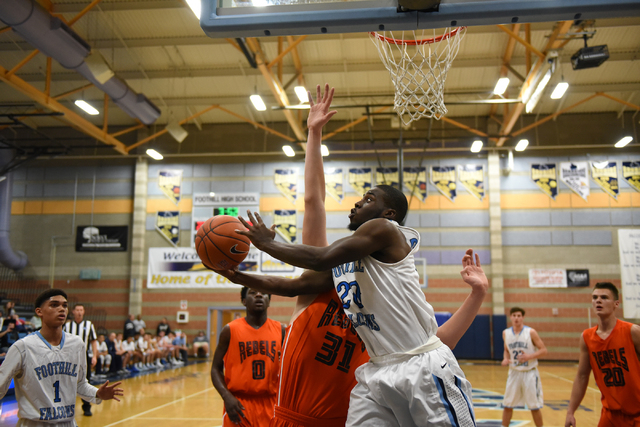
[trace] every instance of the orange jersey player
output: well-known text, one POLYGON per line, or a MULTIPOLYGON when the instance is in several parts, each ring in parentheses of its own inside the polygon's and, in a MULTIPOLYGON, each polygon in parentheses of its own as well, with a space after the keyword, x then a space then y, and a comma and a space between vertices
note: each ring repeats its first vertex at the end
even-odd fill
MULTIPOLYGON (((350 391, 356 385, 354 370, 370 359, 365 347, 342 308, 342 304, 335 290, 319 294, 299 296, 284 345, 278 401, 271 427, 297 427, 302 426, 343 427, 346 422, 350 391)), ((329 110, 334 91, 326 85, 323 94, 318 85, 316 103, 309 93, 310 109, 307 123, 309 130, 305 160, 305 212, 302 231, 302 243, 315 246, 327 246, 325 200, 326 195, 324 173, 321 151, 322 129, 335 112, 329 110)))
POLYGON ((284 333, 284 326, 278 322, 267 318, 267 311, 270 299, 269 295, 244 287, 241 292, 241 299, 246 308, 246 317, 234 320, 225 326, 221 332, 218 345, 215 352, 211 370, 212 383, 224 400, 223 426, 228 427, 236 425, 247 426, 267 426, 273 415, 278 386, 279 368, 279 361, 284 333))
POLYGON ((617 288, 611 282, 596 283, 592 296, 592 305, 598 317, 598 325, 583 332, 580 344, 580 356, 577 376, 572 391, 565 424, 566 427, 576 427, 574 414, 585 394, 589 379, 591 369, 601 393, 602 409, 599 427, 640 427, 640 326, 617 319, 614 312, 620 304, 617 288))

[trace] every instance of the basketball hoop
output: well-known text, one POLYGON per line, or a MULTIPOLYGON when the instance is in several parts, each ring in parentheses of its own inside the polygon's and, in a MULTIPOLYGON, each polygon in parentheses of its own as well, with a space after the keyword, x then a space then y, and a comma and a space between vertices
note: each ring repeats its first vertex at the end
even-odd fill
POLYGON ((443 97, 445 80, 451 64, 458 52, 461 40, 466 32, 466 27, 459 27, 452 30, 447 28, 442 35, 424 39, 424 30, 419 38, 415 31, 411 32, 413 39, 404 39, 405 32, 402 32, 402 38, 395 39, 392 32, 384 32, 380 33, 374 32, 369 33, 371 39, 377 47, 381 60, 389 72, 395 89, 394 107, 400 119, 406 125, 423 117, 439 119, 447 113, 443 97))

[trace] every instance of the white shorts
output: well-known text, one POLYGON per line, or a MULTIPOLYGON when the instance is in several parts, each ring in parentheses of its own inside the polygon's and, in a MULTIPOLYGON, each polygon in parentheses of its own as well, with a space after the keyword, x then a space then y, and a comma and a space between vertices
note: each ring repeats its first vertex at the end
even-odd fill
POLYGON ((541 409, 543 406, 543 394, 538 369, 534 368, 526 371, 521 371, 510 369, 507 381, 503 406, 507 408, 526 405, 531 410, 541 409))
POLYGON ((355 373, 358 383, 351 392, 348 416, 346 426, 434 426, 459 426, 464 427, 475 426, 475 419, 471 399, 471 384, 467 381, 452 352, 447 346, 444 345, 430 352, 408 357, 402 361, 390 364, 382 364, 366 363, 358 368, 355 373))

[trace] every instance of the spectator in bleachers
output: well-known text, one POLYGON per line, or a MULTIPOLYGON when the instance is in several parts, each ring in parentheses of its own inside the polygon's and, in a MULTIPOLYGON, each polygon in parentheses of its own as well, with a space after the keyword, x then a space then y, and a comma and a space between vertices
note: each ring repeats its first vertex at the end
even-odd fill
POLYGON ((121 342, 121 347, 124 352, 125 351, 128 356, 128 363, 125 363, 125 366, 132 372, 139 372, 138 368, 135 365, 142 359, 138 352, 136 348, 136 344, 133 336, 129 336, 126 341, 121 342), (127 366, 130 362, 131 366, 127 366))
POLYGON ((146 370, 153 369, 152 363, 153 359, 153 351, 149 348, 149 344, 145 337, 145 331, 142 327, 137 335, 137 342, 136 340, 137 349, 142 355, 142 360, 136 367, 140 370, 146 370))
POLYGON ((141 314, 138 314, 136 318, 137 319, 132 320, 135 328, 135 332, 141 334, 143 337, 144 332, 141 332, 142 329, 146 329, 147 327, 145 321, 141 318, 141 314))
POLYGON ((185 363, 187 362, 188 356, 187 339, 185 333, 180 331, 176 331, 175 336, 176 337, 172 340, 172 344, 179 350, 181 357, 181 361, 185 363))
POLYGON ((6 353, 11 346, 19 339, 19 335, 16 326, 15 320, 12 318, 4 319, 2 327, 0 330, 0 353, 6 353))
POLYGON ((134 337, 136 333, 134 322, 134 316, 133 314, 129 314, 127 319, 124 324, 124 328, 123 339, 125 341, 130 337, 134 337))
POLYGON ((158 345, 161 351, 164 351, 165 359, 172 365, 179 365, 184 364, 179 361, 179 349, 172 345, 172 341, 175 336, 174 332, 170 332, 169 335, 165 335, 161 331, 158 338, 158 345))
POLYGON ((159 349, 156 337, 152 337, 148 331, 145 335, 145 339, 149 344, 149 348, 152 353, 153 360, 152 364, 154 368, 162 368, 164 367, 161 361, 163 357, 163 352, 159 349))
POLYGON ((198 357, 209 357, 209 343, 208 339, 205 334, 205 332, 201 330, 195 338, 194 337, 193 343, 194 355, 198 357))
POLYGON ((6 317, 10 317, 16 314, 15 307, 15 303, 12 301, 10 300, 5 303, 5 308, 4 312, 6 317))
POLYGON ((0 328, 1 330, 4 320, 4 314, 3 310, 0 309, 0 328))
POLYGON ((111 354, 109 354, 109 350, 103 333, 98 336, 98 348, 99 370, 97 365, 96 367, 96 377, 105 378, 110 369, 112 358, 111 354))
POLYGON ((106 341, 108 350, 112 358, 111 372, 116 373, 121 375, 129 373, 123 368, 126 366, 126 362, 124 359, 125 354, 127 353, 122 350, 121 341, 117 339, 115 332, 111 332, 108 337, 106 341))
POLYGON ((33 327, 33 330, 36 331, 40 330, 42 326, 42 319, 38 316, 34 314, 29 321, 33 327))
POLYGON ((161 331, 163 331, 166 336, 171 330, 170 326, 167 321, 167 317, 163 317, 162 321, 158 324, 157 328, 156 335, 159 336, 161 331))

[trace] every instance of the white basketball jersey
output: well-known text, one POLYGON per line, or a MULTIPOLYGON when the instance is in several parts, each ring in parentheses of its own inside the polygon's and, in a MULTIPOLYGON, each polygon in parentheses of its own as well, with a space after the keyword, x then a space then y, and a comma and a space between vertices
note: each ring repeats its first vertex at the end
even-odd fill
POLYGON ((16 397, 19 409, 17 417, 44 423, 56 423, 73 422, 75 415, 76 394, 85 400, 97 403, 102 401, 96 398, 97 389, 89 384, 86 379, 86 352, 84 344, 78 337, 64 332, 59 346, 54 347, 43 338, 38 331, 20 340, 10 347, 4 362, 0 367, 0 399, 6 393, 10 380, 14 378, 16 397))
POLYGON ((387 264, 368 256, 360 260, 341 265, 332 269, 334 284, 338 295, 342 301, 344 310, 364 342, 370 356, 377 357, 395 353, 404 353, 426 344, 430 337, 436 334, 437 327, 432 306, 428 303, 421 289, 413 255, 419 247, 420 236, 417 231, 407 227, 403 227, 393 222, 405 236, 411 249, 410 253, 402 260, 396 263, 387 264))
POLYGON ((529 370, 538 366, 538 360, 534 359, 520 363, 517 361, 517 357, 521 354, 534 354, 537 350, 532 342, 530 333, 531 328, 527 326, 523 326, 523 329, 516 335, 512 327, 505 330, 505 343, 510 355, 510 369, 513 369, 523 371, 529 370))

